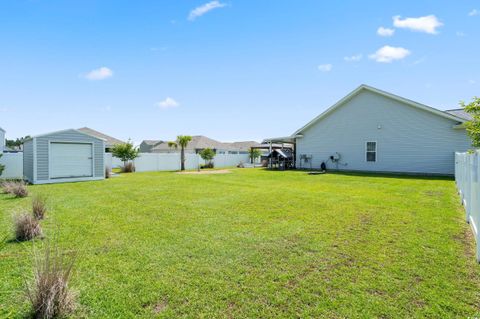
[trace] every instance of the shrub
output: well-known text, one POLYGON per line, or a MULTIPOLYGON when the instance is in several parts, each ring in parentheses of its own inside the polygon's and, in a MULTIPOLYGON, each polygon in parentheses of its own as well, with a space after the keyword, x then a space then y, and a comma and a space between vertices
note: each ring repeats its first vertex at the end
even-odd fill
POLYGON ((210 163, 207 163, 203 165, 200 166, 201 169, 205 169, 214 168, 214 163, 212 162, 208 162, 210 163))
POLYGON ((72 276, 72 272, 74 267, 76 254, 68 256, 64 253, 55 245, 47 243, 42 254, 35 254, 34 277, 32 281, 26 288, 28 298, 31 304, 34 318, 53 318, 64 317, 72 312, 75 307, 75 295, 69 287, 69 282, 72 276))
POLYGON ((111 171, 109 167, 106 167, 105 170, 105 178, 107 179, 111 177, 111 171))
POLYGON ((28 196, 28 192, 27 185, 22 181, 6 181, 2 183, 2 187, 3 193, 13 194, 16 197, 24 197, 28 196))
POLYGON ((122 172, 127 173, 135 172, 135 167, 133 163, 134 162, 127 162, 122 168, 122 172))
POLYGON ((33 197, 32 202, 32 212, 35 219, 39 220, 44 219, 45 215, 47 211, 46 201, 45 197, 40 195, 37 195, 33 197))
POLYGON ((33 239, 42 235, 42 231, 38 220, 34 218, 33 214, 26 213, 22 213, 14 216, 15 239, 19 241, 25 241, 33 239))

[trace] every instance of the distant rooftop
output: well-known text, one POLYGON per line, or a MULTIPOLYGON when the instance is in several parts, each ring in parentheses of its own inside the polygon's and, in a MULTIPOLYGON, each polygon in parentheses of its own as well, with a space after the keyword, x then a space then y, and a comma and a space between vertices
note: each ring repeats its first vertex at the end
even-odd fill
MULTIPOLYGON (((207 137, 202 135, 196 135, 192 137, 192 141, 187 144, 186 150, 199 150, 207 148, 220 150, 245 151, 249 151, 250 147, 259 145, 259 143, 254 141, 245 141, 229 143, 221 142, 207 137)), ((153 152, 159 152, 166 151, 171 149, 168 145, 168 141, 160 141, 146 140, 142 142, 146 144, 153 142, 149 145, 156 145, 150 150, 153 152)))
POLYGON ((466 112, 465 111, 463 108, 459 108, 457 109, 445 110, 444 112, 460 118, 467 121, 472 120, 472 116, 466 112))
POLYGON ((78 131, 80 131, 86 134, 94 136, 105 140, 106 147, 112 147, 117 144, 123 144, 124 142, 120 140, 105 134, 92 129, 87 127, 82 127, 84 128, 79 128, 78 131))

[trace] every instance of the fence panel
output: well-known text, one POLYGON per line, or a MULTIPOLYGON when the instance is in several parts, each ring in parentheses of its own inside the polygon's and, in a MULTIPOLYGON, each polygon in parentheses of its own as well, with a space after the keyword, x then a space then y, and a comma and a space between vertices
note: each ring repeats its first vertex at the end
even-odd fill
POLYGON ((476 258, 480 263, 480 236, 479 232, 480 220, 480 184, 479 180, 480 168, 479 161, 480 151, 476 151, 472 153, 455 153, 455 180, 462 203, 465 209, 465 216, 466 220, 470 225, 476 241, 476 258))
POLYGON ((5 165, 5 169, 0 176, 0 178, 5 179, 19 179, 23 178, 23 155, 22 151, 17 153, 3 153, 3 155, 0 159, 0 164, 5 165))
MULTIPOLYGON (((171 171, 180 170, 181 162, 181 158, 179 153, 140 153, 138 158, 134 160, 136 170, 137 172, 156 171, 171 171)), ((248 154, 217 154, 213 160, 215 168, 233 167, 236 166, 241 162, 248 163, 248 154)), ((185 169, 190 170, 194 170, 199 168, 199 165, 205 164, 205 162, 198 154, 190 153, 185 153, 185 169)))

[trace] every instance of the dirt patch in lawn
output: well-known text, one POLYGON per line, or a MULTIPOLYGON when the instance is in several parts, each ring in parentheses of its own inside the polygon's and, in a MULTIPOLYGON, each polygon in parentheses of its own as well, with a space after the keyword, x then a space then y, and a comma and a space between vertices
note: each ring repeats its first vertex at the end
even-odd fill
POLYGON ((221 169, 223 170, 209 170, 193 171, 179 172, 176 174, 190 174, 194 175, 213 174, 224 174, 231 173, 231 171, 226 169, 221 169))

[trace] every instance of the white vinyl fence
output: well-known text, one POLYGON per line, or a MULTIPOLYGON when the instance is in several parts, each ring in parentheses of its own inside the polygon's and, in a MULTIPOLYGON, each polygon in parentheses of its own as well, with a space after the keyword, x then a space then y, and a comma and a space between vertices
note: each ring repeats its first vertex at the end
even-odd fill
MULTIPOLYGON (((139 157, 134 161, 137 172, 156 171, 169 171, 180 170, 180 153, 140 153, 139 157)), ((0 177, 0 179, 19 179, 23 178, 23 152, 16 153, 4 153, 0 160, 0 164, 5 165, 5 169, 0 177)), ((240 162, 249 163, 249 154, 217 154, 214 158, 213 163, 216 168, 231 167, 237 166, 240 162)), ((187 153, 185 165, 187 170, 193 170, 206 162, 197 154, 187 153)), ((105 167, 112 168, 119 167, 123 165, 122 161, 116 157, 112 157, 112 153, 105 153, 105 167)))
MULTIPOLYGON (((180 153, 140 153, 138 158, 134 160, 135 167, 137 172, 156 171, 169 171, 180 170, 181 166, 180 153)), ((237 166, 240 162, 249 163, 249 154, 218 154, 213 158, 214 167, 217 168, 232 167, 237 166)), ((198 154, 186 153, 186 157, 185 168, 188 170, 194 170, 199 168, 199 165, 205 164, 205 162, 198 154)), ((123 164, 118 158, 112 157, 110 153, 105 153, 105 163, 106 167, 114 168, 122 166, 123 164)))
POLYGON ((476 241, 476 258, 480 263, 480 236, 479 232, 480 228, 480 203, 479 162, 480 151, 476 151, 472 153, 455 153, 455 180, 465 211, 465 216, 466 220, 470 225, 476 241))
POLYGON ((5 165, 5 169, 1 175, 0 174, 0 179, 19 179, 23 178, 23 155, 22 151, 17 153, 4 153, 0 158, 0 164, 5 165))

